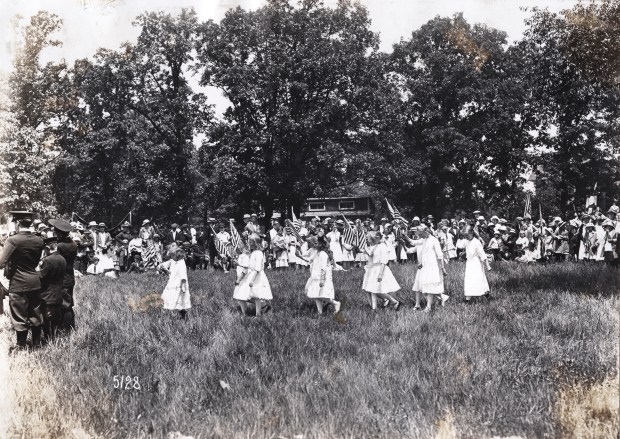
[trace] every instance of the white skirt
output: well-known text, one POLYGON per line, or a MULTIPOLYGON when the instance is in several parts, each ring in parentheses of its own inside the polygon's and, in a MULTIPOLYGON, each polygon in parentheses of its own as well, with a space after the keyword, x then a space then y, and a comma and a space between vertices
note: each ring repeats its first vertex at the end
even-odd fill
POLYGON ((333 283, 331 274, 330 270, 326 275, 326 279, 322 288, 320 286, 320 279, 313 278, 309 278, 306 284, 305 288, 305 292, 308 298, 317 299, 334 299, 335 296, 333 283))
POLYGON ((329 246, 331 251, 333 255, 334 262, 342 262, 343 258, 343 255, 341 246, 339 242, 330 242, 329 246))
POLYGON ((471 260, 467 260, 466 264, 464 280, 464 292, 465 296, 481 296, 485 294, 490 290, 483 265, 478 257, 471 260))
POLYGON ((272 300, 273 298, 269 283, 264 271, 260 271, 256 276, 252 287, 249 286, 249 274, 243 278, 238 286, 236 286, 232 297, 236 300, 248 301, 253 299, 272 300))
POLYGON ((167 285, 164 290, 162 294, 163 305, 164 309, 175 310, 182 310, 191 308, 191 299, 190 294, 188 290, 181 291, 180 286, 171 286, 167 285))
POLYGON ((382 264, 377 264, 370 266, 366 265, 362 288, 365 291, 376 294, 389 294, 400 290, 400 286, 393 275, 389 267, 386 266, 383 272, 382 282, 378 282, 378 278, 382 264))
POLYGON ((419 281, 420 275, 419 277, 420 270, 418 269, 416 269, 416 273, 414 279, 412 290, 412 291, 416 292, 420 292, 421 290, 420 282, 419 281))

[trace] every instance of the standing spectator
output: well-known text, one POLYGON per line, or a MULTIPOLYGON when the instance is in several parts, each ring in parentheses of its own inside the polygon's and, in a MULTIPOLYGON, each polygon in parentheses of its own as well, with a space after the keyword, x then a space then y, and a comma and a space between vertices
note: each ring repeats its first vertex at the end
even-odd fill
POLYGON ((36 269, 40 261, 44 245, 43 239, 33 234, 30 229, 33 221, 33 214, 29 212, 12 212, 13 216, 18 222, 18 232, 6 239, 0 257, 0 270, 8 266, 7 277, 9 281, 9 305, 11 313, 11 322, 16 334, 17 343, 16 348, 21 349, 26 348, 28 332, 32 332, 32 341, 34 346, 40 345, 42 325, 43 321, 40 308, 41 300, 41 285, 39 276, 36 269))
POLYGON ((42 260, 41 270, 39 274, 41 285, 41 310, 44 321, 43 328, 44 335, 47 340, 53 339, 62 325, 63 317, 63 313, 62 304, 64 296, 64 289, 63 284, 67 266, 66 259, 57 252, 57 238, 47 238, 45 241, 49 248, 50 254, 42 260))
POLYGON ((57 251, 65 260, 66 264, 66 269, 63 282, 64 294, 62 305, 63 311, 63 319, 62 326, 66 329, 73 329, 75 326, 75 315, 73 310, 74 304, 74 290, 75 282, 74 265, 78 252, 78 247, 75 241, 70 238, 69 234, 72 228, 66 221, 53 219, 48 222, 54 227, 54 231, 58 238, 57 251))

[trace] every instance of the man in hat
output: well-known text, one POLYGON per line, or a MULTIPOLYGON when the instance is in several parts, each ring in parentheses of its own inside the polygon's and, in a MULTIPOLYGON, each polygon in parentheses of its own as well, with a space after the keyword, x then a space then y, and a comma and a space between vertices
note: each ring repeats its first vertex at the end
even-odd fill
POLYGON ((379 226, 379 230, 383 235, 386 226, 388 222, 388 220, 386 217, 382 217, 380 221, 381 223, 379 226))
POLYGON ((0 269, 7 267, 6 276, 9 280, 9 305, 11 312, 11 320, 13 328, 16 332, 17 344, 17 349, 25 349, 29 329, 32 334, 33 345, 39 345, 41 341, 41 326, 43 322, 40 305, 41 301, 41 284, 39 275, 36 271, 45 245, 43 239, 33 234, 30 229, 33 221, 33 214, 29 212, 11 212, 14 218, 18 223, 18 230, 16 234, 6 239, 0 258, 0 269))
POLYGON ((89 238, 89 242, 93 252, 97 253, 98 251, 99 246, 100 242, 99 237, 98 225, 95 221, 91 221, 88 225, 87 229, 90 233, 89 238))
POLYGON ((170 229, 166 234, 165 239, 166 244, 170 245, 171 244, 176 242, 178 243, 182 243, 183 239, 181 231, 177 223, 172 223, 170 229))
POLYGON ((121 231, 115 235, 114 239, 117 244, 117 254, 118 262, 119 266, 122 271, 126 271, 129 266, 128 247, 128 243, 132 238, 130 228, 131 226, 129 222, 125 221, 121 226, 121 231))
POLYGON ((41 310, 44 321, 43 330, 46 339, 50 339, 54 338, 58 330, 62 327, 63 313, 62 305, 65 292, 64 283, 67 263, 64 257, 57 252, 58 238, 46 238, 45 242, 51 253, 42 260, 39 275, 41 283, 41 310))
POLYGON ((112 243, 112 238, 110 234, 107 230, 106 223, 102 222, 98 224, 99 233, 99 237, 100 241, 99 246, 103 248, 108 248, 112 243))
POLYGON ((63 220, 57 219, 53 219, 48 221, 53 228, 58 239, 57 250, 58 254, 64 258, 66 263, 66 268, 63 282, 64 296, 62 304, 63 312, 63 318, 62 327, 69 329, 73 329, 75 325, 75 315, 73 310, 74 302, 73 295, 75 283, 74 268, 74 264, 78 251, 78 246, 75 241, 71 239, 69 235, 72 229, 70 224, 63 220))
POLYGON ((191 246, 193 238, 188 224, 185 223, 181 225, 182 242, 189 242, 191 246))
MULTIPOLYGON (((217 219, 208 216, 207 221, 206 233, 207 237, 207 248, 209 259, 209 263, 212 268, 214 267, 215 259, 218 253, 217 252, 215 245, 214 235, 215 233, 214 227, 217 219)), ((252 234, 248 231, 253 229, 253 224, 251 224, 251 216, 248 214, 244 214, 244 221, 246 225, 244 229, 244 233, 252 234), (248 223, 250 225, 248 228, 248 223)))

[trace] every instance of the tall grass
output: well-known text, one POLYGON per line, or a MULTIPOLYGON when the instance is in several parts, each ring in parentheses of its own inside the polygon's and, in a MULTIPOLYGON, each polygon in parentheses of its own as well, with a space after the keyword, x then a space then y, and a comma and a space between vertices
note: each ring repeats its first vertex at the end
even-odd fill
MULTIPOLYGON (((465 304, 462 295, 463 263, 450 264, 446 287, 452 296, 446 307, 429 315, 413 310, 412 282, 415 270, 411 265, 392 267, 404 290, 397 295, 404 302, 401 310, 371 311, 360 288, 363 271, 333 273, 337 296, 344 303, 340 315, 318 317, 312 303, 302 294, 307 272, 267 272, 274 293, 273 312, 259 318, 242 316, 231 301, 234 275, 204 270, 189 274, 193 305, 187 321, 180 321, 174 313, 162 310, 151 294, 162 290, 167 278, 155 274, 128 275, 120 279, 84 278, 76 289, 78 328, 73 334, 31 355, 21 354, 15 359, 43 372, 56 397, 54 407, 60 419, 79 420, 81 430, 107 437, 166 437, 171 431, 202 438, 294 437, 315 438, 395 438, 520 436, 525 437, 563 437, 595 427, 587 422, 594 416, 604 438, 617 436, 618 414, 604 396, 577 414, 566 409, 570 400, 605 388, 608 396, 618 396, 618 313, 619 271, 600 265, 568 264, 547 266, 496 265, 488 277, 496 300, 465 304), (113 389, 113 375, 139 376, 141 391, 113 389)), ((28 436, 29 411, 25 408, 14 422, 13 433, 28 436)), ((55 436, 61 437, 75 427, 55 425, 55 436)), ((31 415, 41 409, 36 393, 30 399, 31 415)))

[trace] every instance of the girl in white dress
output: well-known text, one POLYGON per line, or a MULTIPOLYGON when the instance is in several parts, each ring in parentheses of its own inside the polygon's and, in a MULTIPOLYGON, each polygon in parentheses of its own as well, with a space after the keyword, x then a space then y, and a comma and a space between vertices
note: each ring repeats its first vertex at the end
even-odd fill
POLYGON ((332 229, 326 236, 329 243, 329 249, 332 251, 333 259, 336 264, 340 264, 343 260, 343 256, 342 249, 340 241, 340 233, 335 224, 332 229))
MULTIPOLYGON (((299 249, 300 253, 303 255, 307 253, 309 249, 307 239, 307 232, 300 232, 300 234, 303 240, 299 249)), ((297 257, 297 265, 303 269, 305 269, 310 265, 304 259, 297 257)))
POLYGON ((308 298, 314 299, 319 316, 323 313, 323 307, 325 303, 334 305, 334 313, 340 312, 341 302, 334 300, 334 290, 331 265, 327 251, 327 243, 324 239, 320 239, 315 236, 308 238, 308 245, 309 251, 305 254, 298 253, 297 257, 310 263, 310 276, 305 287, 305 292, 308 298))
POLYGON ((382 242, 380 232, 369 232, 367 236, 367 246, 365 251, 369 258, 365 268, 366 270, 363 281, 362 289, 370 294, 371 298, 371 307, 374 311, 377 306, 377 297, 384 299, 384 307, 391 302, 395 310, 399 308, 400 303, 391 294, 401 289, 388 266, 388 249, 384 241, 382 242))
POLYGON ((420 270, 419 279, 419 283, 421 291, 425 296, 427 300, 427 304, 424 312, 430 312, 435 296, 440 296, 442 307, 450 296, 444 294, 444 276, 446 272, 444 265, 443 254, 439 241, 430 232, 427 226, 421 225, 419 228, 420 237, 424 240, 418 261, 418 269, 420 270))
POLYGON ((465 300, 469 302, 473 296, 489 296, 490 288, 486 277, 485 270, 490 270, 491 268, 483 247, 480 241, 474 237, 474 231, 470 228, 467 233, 467 243, 465 249, 467 259, 466 264, 464 282, 464 288, 465 300))
POLYGON ((240 281, 235 293, 234 299, 242 302, 254 301, 256 310, 256 316, 260 317, 262 313, 263 302, 266 300, 272 300, 272 294, 268 280, 264 272, 264 255, 261 238, 256 234, 251 234, 248 238, 249 248, 251 252, 248 263, 248 272, 240 281))
POLYGON ((169 278, 162 295, 164 309, 174 310, 178 310, 181 319, 185 319, 187 314, 187 309, 191 308, 191 301, 187 278, 187 270, 185 262, 185 251, 178 249, 172 254, 170 259, 159 266, 169 272, 169 278))
POLYGON ((288 252, 288 266, 296 270, 299 265, 299 261, 296 255, 297 250, 301 244, 297 242, 297 237, 293 234, 291 235, 287 235, 289 247, 288 252))
POLYGON ((275 260, 275 267, 284 269, 289 267, 288 254, 289 240, 285 232, 284 228, 280 227, 277 231, 277 233, 272 242, 273 256, 275 260))
POLYGON ((238 253, 236 271, 236 277, 235 286, 233 294, 233 298, 237 301, 244 315, 247 315, 247 299, 239 299, 240 295, 239 294, 240 284, 244 277, 247 276, 249 269, 250 253, 248 248, 243 241, 240 241, 238 245, 237 252, 238 253))
POLYGON ((392 225, 385 225, 383 234, 384 233, 386 248, 388 253, 387 258, 388 256, 388 264, 395 262, 397 258, 396 253, 396 248, 397 244, 393 230, 392 225))

